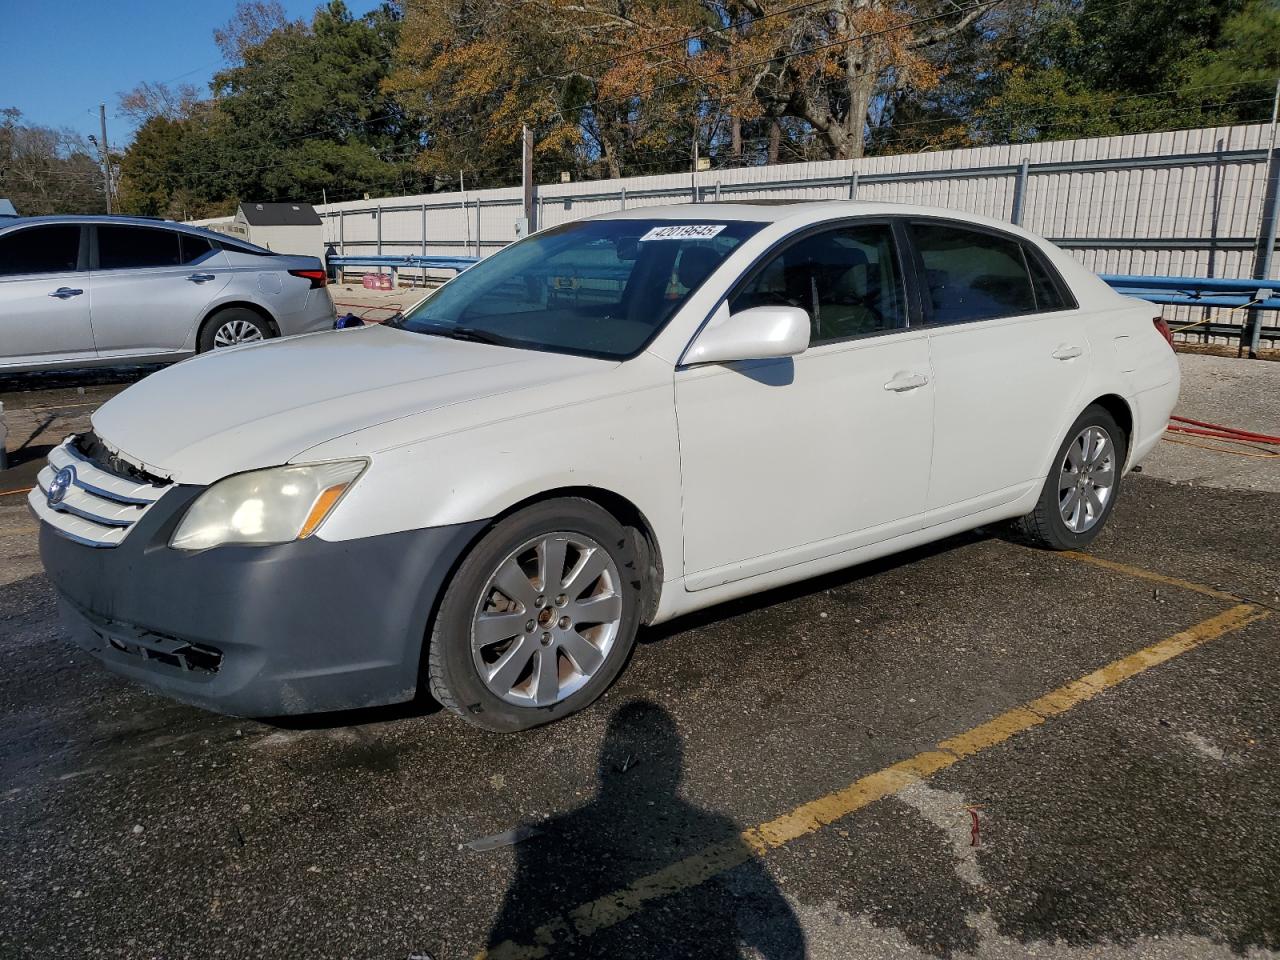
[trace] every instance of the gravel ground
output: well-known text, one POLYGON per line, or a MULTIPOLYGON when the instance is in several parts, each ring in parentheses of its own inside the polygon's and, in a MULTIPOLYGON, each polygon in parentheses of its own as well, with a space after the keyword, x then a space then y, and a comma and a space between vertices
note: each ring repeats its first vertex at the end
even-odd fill
MULTIPOLYGON (((1219 357, 1179 354, 1183 382, 1176 415, 1280 437, 1280 362, 1253 361, 1219 357)), ((1192 437, 1178 437, 1179 443, 1161 442, 1142 465, 1147 474, 1167 480, 1230 489, 1280 491, 1280 456, 1266 457, 1266 453, 1280 453, 1280 448, 1224 444, 1192 437), (1261 456, 1223 454, 1223 448, 1261 456), (1189 443, 1205 444, 1219 449, 1202 449, 1189 443)))

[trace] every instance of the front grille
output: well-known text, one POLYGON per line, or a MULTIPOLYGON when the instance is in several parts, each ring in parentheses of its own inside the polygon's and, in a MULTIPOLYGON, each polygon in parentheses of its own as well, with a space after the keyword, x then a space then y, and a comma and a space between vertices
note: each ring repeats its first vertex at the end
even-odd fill
POLYGON ((91 436, 88 443, 81 437, 73 437, 51 451, 47 464, 37 477, 37 486, 28 494, 28 502, 36 515, 63 536, 93 547, 114 547, 121 543, 135 523, 166 493, 171 484, 148 475, 126 463, 106 449, 97 438, 91 436), (61 502, 49 503, 49 493, 56 474, 70 467, 74 475, 61 502))

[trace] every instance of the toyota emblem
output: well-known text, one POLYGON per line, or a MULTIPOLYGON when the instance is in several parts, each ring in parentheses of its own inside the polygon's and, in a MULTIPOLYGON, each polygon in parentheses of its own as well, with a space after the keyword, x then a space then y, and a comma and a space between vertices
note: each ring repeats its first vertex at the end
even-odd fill
POLYGON ((66 466, 57 472, 50 483, 47 493, 47 502, 50 507, 55 507, 62 503, 75 480, 76 474, 73 466, 66 466))

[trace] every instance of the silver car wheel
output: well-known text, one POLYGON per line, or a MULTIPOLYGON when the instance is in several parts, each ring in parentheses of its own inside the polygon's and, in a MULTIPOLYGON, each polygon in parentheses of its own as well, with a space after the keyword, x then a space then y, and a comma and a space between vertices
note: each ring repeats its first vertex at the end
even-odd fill
POLYGON ((1060 513, 1068 529, 1075 533, 1082 533, 1089 530, 1099 522, 1114 491, 1117 477, 1117 467, 1114 443, 1108 432, 1099 426, 1087 426, 1070 443, 1060 467, 1058 492, 1060 513))
POLYGON ((245 320, 232 319, 227 321, 217 328, 213 340, 215 348, 230 346, 243 343, 259 341, 264 339, 262 331, 254 324, 245 320))
POLYGON ((562 701, 587 684, 607 660, 618 635, 623 613, 622 585, 618 568, 610 554, 594 540, 580 533, 551 532, 530 540, 508 555, 490 575, 473 615, 471 646, 474 665, 487 688, 500 699, 519 706, 545 707, 562 701))

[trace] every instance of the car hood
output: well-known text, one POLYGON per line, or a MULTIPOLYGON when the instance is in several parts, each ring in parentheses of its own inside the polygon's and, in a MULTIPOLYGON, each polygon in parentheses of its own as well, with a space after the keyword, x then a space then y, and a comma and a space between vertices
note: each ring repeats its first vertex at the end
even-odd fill
POLYGON ((150 472, 183 483, 206 484, 236 472, 285 463, 317 444, 395 419, 599 371, 615 365, 610 361, 452 340, 373 325, 355 330, 329 332, 217 351, 166 368, 133 385, 100 407, 91 418, 94 430, 107 445, 150 472))

